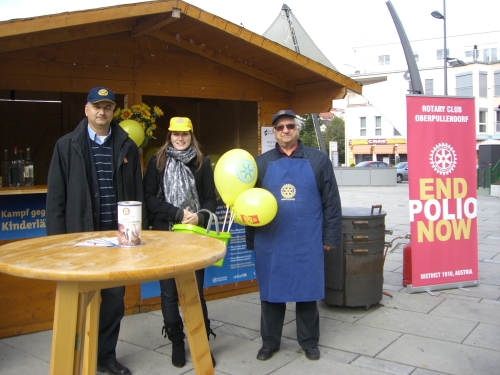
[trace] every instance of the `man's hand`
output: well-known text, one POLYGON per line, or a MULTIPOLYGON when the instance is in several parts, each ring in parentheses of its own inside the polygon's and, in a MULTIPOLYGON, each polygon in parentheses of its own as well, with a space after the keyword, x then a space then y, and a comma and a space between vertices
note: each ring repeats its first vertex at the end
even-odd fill
POLYGON ((331 250, 335 249, 335 246, 324 245, 324 250, 328 251, 331 250))

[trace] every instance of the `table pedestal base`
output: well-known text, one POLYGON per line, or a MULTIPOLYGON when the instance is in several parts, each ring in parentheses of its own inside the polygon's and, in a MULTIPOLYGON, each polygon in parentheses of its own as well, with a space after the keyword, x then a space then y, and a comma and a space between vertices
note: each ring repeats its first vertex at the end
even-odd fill
MULTIPOLYGON (((58 281, 57 285, 56 294, 50 370, 50 375, 71 374, 95 375, 97 363, 97 345, 99 320, 100 290, 107 288, 137 283, 137 279, 129 282, 119 281, 86 282, 70 281, 58 281)), ((175 276, 179 299, 179 303, 183 313, 184 323, 193 361, 194 369, 197 375, 214 374, 203 315, 194 270, 175 276)), ((140 280, 145 282, 155 280, 140 280)))

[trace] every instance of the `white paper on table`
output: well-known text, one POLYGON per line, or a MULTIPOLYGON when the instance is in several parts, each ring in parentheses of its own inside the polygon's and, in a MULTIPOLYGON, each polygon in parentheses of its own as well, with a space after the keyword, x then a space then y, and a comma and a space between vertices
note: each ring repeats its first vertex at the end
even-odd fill
POLYGON ((117 237, 110 237, 106 238, 99 238, 90 240, 86 240, 76 244, 75 246, 93 246, 108 247, 119 246, 117 237))

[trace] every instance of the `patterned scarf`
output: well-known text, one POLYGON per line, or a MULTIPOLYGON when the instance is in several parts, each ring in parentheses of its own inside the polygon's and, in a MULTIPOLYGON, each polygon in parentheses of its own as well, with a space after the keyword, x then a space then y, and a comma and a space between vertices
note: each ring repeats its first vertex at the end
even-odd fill
POLYGON ((183 151, 177 151, 172 146, 168 146, 166 150, 166 163, 163 182, 164 186, 164 191, 165 201, 170 203, 175 206, 185 209, 191 212, 197 212, 200 208, 199 200, 196 189, 194 176, 187 165, 192 159, 196 157, 196 151, 190 147, 183 151))

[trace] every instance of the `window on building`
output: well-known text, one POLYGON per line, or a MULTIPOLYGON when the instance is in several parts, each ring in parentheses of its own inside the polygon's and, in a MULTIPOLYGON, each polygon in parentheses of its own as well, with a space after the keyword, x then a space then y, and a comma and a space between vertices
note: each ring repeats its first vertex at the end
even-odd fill
POLYGON ((487 48, 483 50, 483 61, 486 62, 492 62, 497 61, 497 48, 487 48))
MULTIPOLYGON (((437 52, 437 60, 442 60, 444 57, 444 49, 438 49, 437 52)), ((447 47, 447 52, 446 57, 449 57, 449 50, 447 47)))
POLYGON ((433 79, 425 79, 425 95, 434 95, 433 90, 433 79))
POLYGON ((487 98, 487 72, 479 72, 479 97, 482 98, 487 98))
POLYGON ((360 136, 366 136, 366 117, 360 117, 360 136))
POLYGON ((500 71, 495 71, 494 74, 494 96, 500 96, 500 71))
POLYGON ((382 55, 380 56, 379 57, 379 65, 390 65, 390 55, 382 55))
POLYGON ((382 134, 381 116, 375 116, 375 135, 377 136, 381 136, 382 134))
POLYGON ((396 136, 401 136, 400 132, 394 127, 393 128, 393 135, 396 136))
POLYGON ((487 109, 481 108, 479 110, 478 132, 481 133, 486 133, 487 131, 487 109))
POLYGON ((466 73, 457 74, 456 76, 456 95, 459 96, 473 96, 473 95, 472 72, 468 72, 466 73))
POLYGON ((496 109, 495 112, 495 133, 500 133, 500 109, 496 109))
POLYGON ((473 51, 471 50, 469 51, 465 51, 465 57, 468 58, 472 58, 473 56, 473 51))

